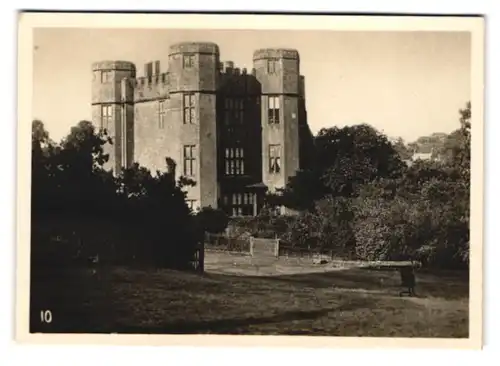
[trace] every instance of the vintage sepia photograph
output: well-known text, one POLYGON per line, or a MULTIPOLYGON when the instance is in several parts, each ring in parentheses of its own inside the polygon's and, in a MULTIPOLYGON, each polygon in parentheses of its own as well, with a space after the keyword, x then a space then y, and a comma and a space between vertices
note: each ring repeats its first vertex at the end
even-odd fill
POLYGON ((436 17, 354 16, 142 14, 23 14, 19 17, 19 101, 17 337, 35 341, 52 335, 79 336, 175 335, 286 336, 284 344, 300 339, 371 339, 374 346, 390 339, 423 340, 481 347, 482 258, 483 19, 479 17, 436 17))

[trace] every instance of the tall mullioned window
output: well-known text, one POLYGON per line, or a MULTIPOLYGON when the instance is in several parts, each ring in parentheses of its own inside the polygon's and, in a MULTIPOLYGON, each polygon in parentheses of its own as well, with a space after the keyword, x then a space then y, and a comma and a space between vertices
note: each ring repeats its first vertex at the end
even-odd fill
POLYGON ((159 101, 158 110, 158 121, 159 127, 160 129, 164 129, 165 125, 165 104, 166 104, 165 100, 161 100, 159 101))
POLYGON ((224 101, 224 123, 227 125, 231 124, 231 118, 232 104, 233 100, 229 98, 225 98, 224 101))
POLYGON ((234 216, 248 216, 253 215, 255 199, 254 193, 234 193, 229 195, 225 195, 223 198, 223 203, 226 209, 228 214, 234 216))
POLYGON ((112 105, 108 104, 109 105, 101 105, 101 122, 100 129, 103 130, 109 130, 112 124, 112 120, 113 114, 112 105))
POLYGON ((195 63, 195 59, 193 54, 184 54, 183 57, 183 67, 186 68, 193 68, 195 63))
POLYGON ((244 105, 245 107, 244 99, 242 98, 238 99, 236 99, 236 107, 235 116, 236 116, 239 123, 242 124, 244 121, 244 105))
POLYGON ((244 153, 244 149, 240 147, 236 148, 225 148, 225 174, 229 176, 236 175, 245 175, 244 153))
POLYGON ((244 120, 244 98, 225 98, 224 105, 224 120, 226 125, 235 124, 242 124, 244 120))
POLYGON ((276 145, 269 145, 269 172, 275 174, 276 174, 280 173, 281 169, 281 145, 274 144, 276 145))
POLYGON ((183 170, 184 176, 190 177, 194 177, 196 173, 196 149, 195 145, 185 145, 183 148, 183 163, 184 161, 183 170))
POLYGON ((111 82, 112 78, 112 74, 111 71, 107 70, 103 70, 102 72, 101 70, 101 83, 107 83, 111 82))
POLYGON ((268 59, 267 62, 267 72, 270 74, 276 73, 278 69, 278 60, 276 59, 268 59))
POLYGON ((279 96, 269 96, 268 99, 268 120, 269 124, 279 124, 280 122, 280 100, 279 96))
POLYGON ((187 94, 184 94, 183 99, 183 118, 184 124, 194 124, 195 122, 195 95, 191 93, 187 94))

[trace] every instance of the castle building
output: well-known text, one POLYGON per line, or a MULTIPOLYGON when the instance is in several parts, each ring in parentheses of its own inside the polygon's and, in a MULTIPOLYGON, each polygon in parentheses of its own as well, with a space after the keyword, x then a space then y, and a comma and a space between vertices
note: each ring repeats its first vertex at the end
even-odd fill
POLYGON ((145 64, 143 76, 137 78, 135 64, 125 61, 103 61, 92 64, 92 119, 95 126, 108 132, 114 143, 104 146, 110 157, 107 167, 116 174, 136 162, 154 172, 171 170, 178 180, 182 175, 195 181, 195 186, 187 188, 187 200, 192 209, 204 207, 222 208, 232 216, 256 215, 262 206, 265 193, 285 186, 289 178, 309 164, 312 146, 312 135, 308 126, 305 104, 304 78, 300 73, 299 52, 291 49, 258 49, 253 54, 253 67, 251 71, 237 68, 231 61, 221 62, 218 45, 206 42, 184 42, 170 46, 166 68, 158 60, 145 64))

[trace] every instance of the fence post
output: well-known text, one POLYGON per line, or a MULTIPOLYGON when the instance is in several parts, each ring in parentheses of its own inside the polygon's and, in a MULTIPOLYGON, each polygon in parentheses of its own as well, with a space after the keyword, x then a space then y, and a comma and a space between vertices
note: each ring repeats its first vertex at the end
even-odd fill
POLYGON ((250 254, 253 258, 254 245, 253 238, 253 236, 250 236, 250 254))
POLYGON ((275 243, 275 256, 278 257, 279 257, 279 249, 280 239, 277 238, 275 243))
POLYGON ((204 273, 204 260, 205 248, 204 241, 202 241, 199 246, 199 269, 202 274, 204 273))

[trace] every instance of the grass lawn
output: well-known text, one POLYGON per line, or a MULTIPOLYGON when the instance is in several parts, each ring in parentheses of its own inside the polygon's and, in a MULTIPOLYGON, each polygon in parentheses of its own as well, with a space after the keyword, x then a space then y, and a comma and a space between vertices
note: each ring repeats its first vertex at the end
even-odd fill
POLYGON ((251 259, 207 258, 207 272, 204 276, 168 270, 133 270, 125 268, 99 269, 96 273, 88 269, 73 270, 59 281, 59 285, 44 283, 41 277, 33 287, 31 332, 153 333, 258 334, 352 336, 437 337, 468 337, 468 278, 466 273, 417 273, 417 298, 399 297, 399 276, 397 272, 354 268, 338 270, 311 266, 310 271, 303 264, 271 263, 252 263, 251 259), (39 320, 39 309, 51 309, 53 316, 52 324, 42 324, 39 320))

